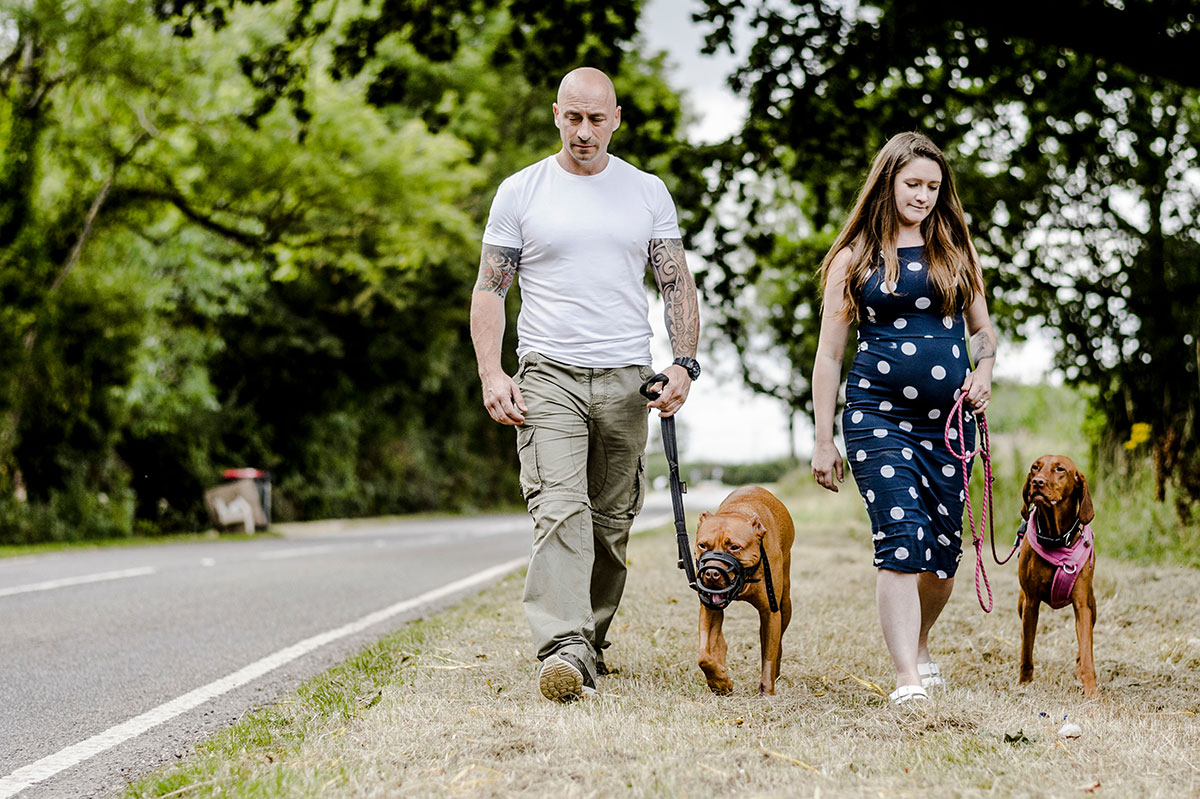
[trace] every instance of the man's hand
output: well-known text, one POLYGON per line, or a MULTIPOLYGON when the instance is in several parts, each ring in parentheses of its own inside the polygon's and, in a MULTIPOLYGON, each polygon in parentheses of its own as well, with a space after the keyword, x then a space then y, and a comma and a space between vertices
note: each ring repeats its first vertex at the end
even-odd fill
POLYGON ((505 425, 518 425, 524 423, 524 415, 527 409, 519 388, 510 376, 502 371, 481 376, 483 399, 485 407, 494 420, 505 425))
POLYGON ((673 364, 662 371, 670 380, 665 386, 661 384, 653 384, 650 388, 661 392, 659 398, 648 403, 648 407, 658 409, 661 417, 668 417, 674 415, 683 405, 687 398, 692 381, 686 370, 681 366, 673 364))

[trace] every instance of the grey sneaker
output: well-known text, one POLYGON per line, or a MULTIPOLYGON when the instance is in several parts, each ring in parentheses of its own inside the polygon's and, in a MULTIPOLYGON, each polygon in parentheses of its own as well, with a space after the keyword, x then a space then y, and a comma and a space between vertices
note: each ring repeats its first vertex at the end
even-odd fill
POLYGON ((577 700, 597 693, 592 678, 580 658, 570 653, 556 653, 547 657, 543 662, 539 676, 539 686, 543 695, 551 701, 566 702, 577 700))

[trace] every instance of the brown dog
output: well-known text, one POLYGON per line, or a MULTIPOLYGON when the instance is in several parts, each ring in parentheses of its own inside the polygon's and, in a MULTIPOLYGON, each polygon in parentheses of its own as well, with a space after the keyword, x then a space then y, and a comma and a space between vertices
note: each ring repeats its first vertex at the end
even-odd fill
POLYGON ((781 657, 781 638, 791 618, 790 581, 790 552, 794 538, 794 525, 787 508, 771 493, 759 486, 737 488, 727 496, 715 513, 702 513, 697 532, 697 582, 702 602, 699 618, 699 664, 712 691, 719 694, 732 693, 732 683, 726 669, 727 644, 722 633, 724 610, 734 599, 748 602, 759 611, 762 671, 759 689, 761 694, 773 694, 781 657), (744 586, 738 591, 729 570, 713 558, 715 552, 736 560, 744 577, 744 586))
MULTIPOLYGON (((1028 531, 1022 541, 1018 567, 1020 586, 1018 612, 1023 622, 1019 683, 1029 682, 1033 674, 1033 651, 1040 606, 1043 601, 1052 607, 1073 606, 1078 646, 1076 673, 1086 697, 1094 697, 1098 691, 1094 669, 1092 638, 1097 609, 1093 591, 1094 552, 1086 539, 1079 545, 1089 548, 1078 568, 1070 594, 1062 586, 1057 591, 1053 588, 1057 568, 1034 551, 1028 531)), ((1020 514, 1035 526, 1039 539, 1056 539, 1069 548, 1095 516, 1085 477, 1068 457, 1046 455, 1034 461, 1023 489, 1024 506, 1020 514)), ((1056 557, 1063 549, 1046 549, 1056 557)))

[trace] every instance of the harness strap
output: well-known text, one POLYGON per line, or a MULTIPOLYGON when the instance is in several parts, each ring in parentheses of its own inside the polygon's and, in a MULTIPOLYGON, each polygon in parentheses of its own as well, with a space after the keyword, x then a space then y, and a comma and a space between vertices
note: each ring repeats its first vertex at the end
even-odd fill
POLYGON ((1056 569, 1051 586, 1050 608, 1055 609, 1064 607, 1070 603, 1074 586, 1080 570, 1090 561, 1094 559, 1094 535, 1089 525, 1083 525, 1079 535, 1069 547, 1063 547, 1047 549, 1037 535, 1035 518, 1037 513, 1030 513, 1029 526, 1031 530, 1030 543, 1036 554, 1056 569))

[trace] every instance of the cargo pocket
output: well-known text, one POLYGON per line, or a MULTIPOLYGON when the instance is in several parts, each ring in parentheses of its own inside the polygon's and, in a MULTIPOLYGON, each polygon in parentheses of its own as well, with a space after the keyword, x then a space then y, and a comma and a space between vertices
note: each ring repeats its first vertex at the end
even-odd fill
POLYGON ((542 485, 535 441, 535 428, 528 426, 523 426, 517 428, 518 452, 520 467, 520 482, 523 499, 528 500, 541 490, 542 485))
POLYGON ((641 511, 643 507, 647 488, 646 473, 646 457, 644 453, 639 456, 637 466, 634 484, 634 500, 630 518, 637 516, 641 511))

